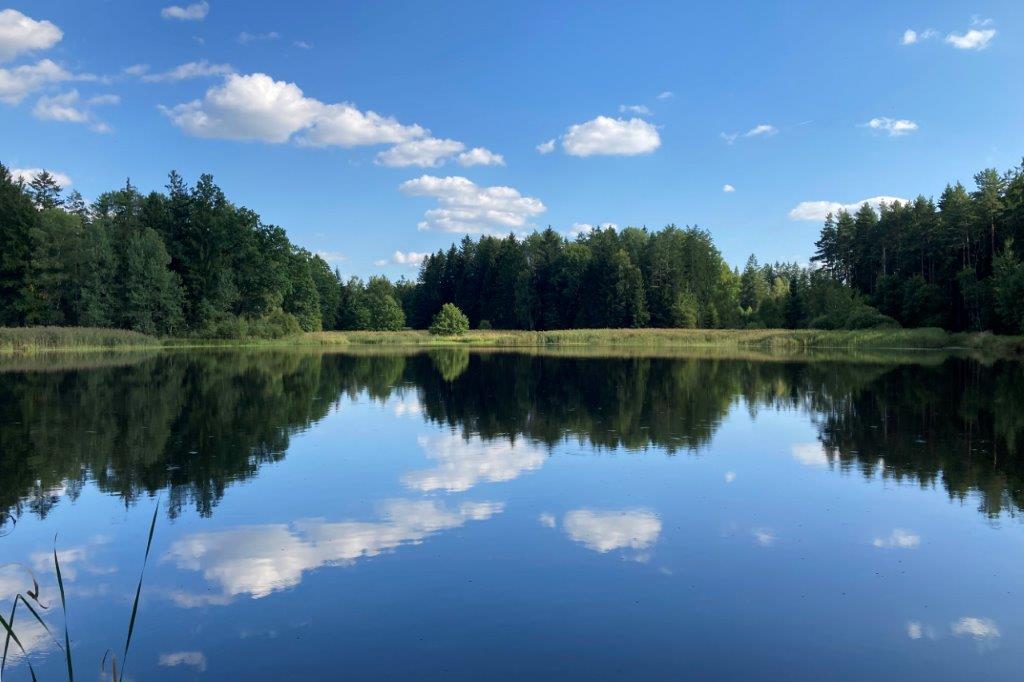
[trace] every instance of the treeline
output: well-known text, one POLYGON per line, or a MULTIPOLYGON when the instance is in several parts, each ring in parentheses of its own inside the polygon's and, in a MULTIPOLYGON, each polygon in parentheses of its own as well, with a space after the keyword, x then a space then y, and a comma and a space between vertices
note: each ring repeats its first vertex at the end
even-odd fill
POLYGON ((974 175, 975 188, 971 192, 961 184, 947 185, 936 202, 921 196, 906 204, 882 205, 878 213, 866 205, 852 214, 844 211, 827 218, 813 258, 831 278, 852 288, 883 313, 910 327, 937 326, 953 330, 991 330, 1010 333, 1024 332, 1024 269, 1019 250, 1024 247, 1024 165, 1001 174, 991 168, 974 175))
POLYGON ((416 285, 399 291, 411 325, 424 328, 445 302, 454 302, 477 328, 534 329, 654 327, 701 328, 787 327, 862 328, 897 324, 864 303, 852 290, 825 273, 791 264, 759 265, 753 256, 742 272, 729 268, 706 230, 671 225, 656 231, 630 227, 622 230, 596 229, 570 241, 549 229, 526 236, 464 238, 459 245, 426 257, 416 285))
POLYGON ((88 207, 76 191, 65 197, 55 178, 43 171, 26 185, 0 164, 0 326, 47 325, 115 327, 162 335, 190 333, 212 336, 274 336, 335 326, 341 294, 337 277, 324 260, 291 243, 281 227, 264 224, 255 212, 231 204, 207 174, 190 188, 178 174, 171 172, 165 193, 142 194, 132 185, 102 194, 88 207))
POLYGON ((742 271, 728 267, 707 231, 691 227, 597 229, 570 240, 550 229, 525 236, 467 238, 425 258, 416 282, 379 277, 342 279, 323 259, 291 243, 282 228, 265 224, 254 211, 233 205, 206 174, 191 188, 172 171, 165 191, 142 195, 129 183, 86 206, 77 192, 65 197, 53 177, 44 172, 25 185, 0 164, 0 325, 67 325, 119 327, 154 334, 222 337, 275 336, 313 330, 427 328, 444 303, 457 305, 473 328, 530 329, 653 327, 700 328, 799 328, 854 329, 891 326, 939 326, 953 330, 1024 332, 1024 265, 1014 251, 1014 240, 1024 244, 1024 175, 1020 167, 1003 174, 987 169, 976 176, 976 190, 948 185, 937 203, 921 196, 912 203, 839 212, 825 221, 811 268, 791 263, 760 264, 752 255, 742 271))

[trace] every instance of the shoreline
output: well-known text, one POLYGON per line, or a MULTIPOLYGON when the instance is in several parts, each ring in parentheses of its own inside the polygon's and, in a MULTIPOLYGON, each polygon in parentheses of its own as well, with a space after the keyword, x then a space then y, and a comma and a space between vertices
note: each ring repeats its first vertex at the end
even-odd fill
POLYGON ((874 350, 971 352, 994 358, 1024 357, 1024 336, 1005 336, 982 332, 948 332, 936 328, 839 331, 800 329, 711 330, 703 329, 585 329, 542 331, 499 330, 471 331, 459 336, 434 336, 422 329, 392 332, 354 331, 313 332, 275 339, 244 339, 158 338, 125 330, 92 328, 27 327, 23 328, 0 328, 0 355, 11 356, 55 352, 148 351, 167 349, 214 348, 370 348, 374 347, 449 348, 605 348, 756 349, 764 351, 841 350, 874 350))

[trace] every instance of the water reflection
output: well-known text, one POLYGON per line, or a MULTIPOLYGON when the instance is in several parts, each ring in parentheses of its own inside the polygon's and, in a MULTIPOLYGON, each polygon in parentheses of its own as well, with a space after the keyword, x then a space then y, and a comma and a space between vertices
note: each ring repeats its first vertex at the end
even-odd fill
POLYGON ((499 482, 513 480, 525 472, 536 470, 542 466, 547 456, 541 448, 527 443, 501 440, 485 441, 477 437, 463 438, 450 434, 432 437, 422 436, 417 440, 428 458, 437 462, 435 468, 410 472, 404 476, 403 481, 409 488, 425 492, 440 490, 459 492, 468 490, 481 482, 499 482))
POLYGON ((380 554, 408 544, 418 544, 435 533, 460 527, 469 521, 484 521, 503 511, 503 504, 492 502, 465 502, 450 510, 438 501, 396 499, 379 504, 380 521, 356 521, 328 522, 322 519, 303 520, 292 523, 245 526, 217 532, 191 534, 175 542, 165 558, 181 569, 201 572, 204 578, 219 587, 219 593, 174 591, 170 596, 180 607, 229 604, 238 594, 258 598, 299 584, 304 573, 326 565, 343 565, 380 554))
POLYGON ((605 553, 615 550, 636 550, 633 557, 643 561, 648 556, 640 552, 652 547, 657 541, 662 529, 662 524, 659 518, 651 511, 643 509, 627 510, 605 510, 580 509, 567 512, 563 518, 563 528, 569 538, 596 552, 605 553))
POLYGON ((56 371, 33 371, 26 365, 0 375, 0 518, 30 513, 43 517, 64 498, 76 499, 87 481, 130 502, 165 491, 172 518, 188 505, 208 516, 233 482, 249 479, 286 455, 292 437, 325 417, 344 398, 362 396, 391 405, 393 412, 451 428, 452 437, 427 438, 421 443, 433 466, 405 477, 407 487, 422 492, 466 490, 482 482, 506 481, 543 466, 546 450, 570 439, 587 443, 591 449, 659 450, 670 455, 705 448, 730 410, 738 404, 754 415, 761 410, 795 410, 805 413, 816 426, 819 440, 792 446, 792 456, 803 464, 927 486, 941 485, 956 499, 977 495, 979 510, 987 514, 1016 513, 1024 502, 1024 465, 1017 445, 1024 440, 1024 371, 1020 362, 984 364, 964 359, 924 357, 921 362, 757 361, 742 359, 678 357, 575 357, 502 353, 472 354, 460 348, 450 352, 362 355, 291 352, 206 352, 172 353, 56 371))

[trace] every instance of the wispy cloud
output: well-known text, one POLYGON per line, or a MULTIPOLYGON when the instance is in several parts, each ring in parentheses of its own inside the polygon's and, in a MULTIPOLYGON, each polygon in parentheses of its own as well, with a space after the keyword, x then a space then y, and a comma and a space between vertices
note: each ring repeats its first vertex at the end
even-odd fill
POLYGON ((82 124, 86 125, 96 132, 106 133, 111 131, 109 125, 98 119, 93 111, 93 107, 114 105, 119 104, 120 99, 117 95, 109 94, 96 96, 89 98, 82 98, 77 90, 71 90, 64 93, 52 96, 41 96, 33 109, 34 116, 42 120, 82 124))
POLYGON ((149 69, 144 65, 137 65, 125 70, 130 75, 141 75, 141 79, 146 82, 180 81, 199 78, 224 76, 235 72, 231 64, 219 64, 211 63, 206 60, 185 63, 161 73, 145 73, 149 69), (136 74, 129 73, 129 69, 140 72, 136 74))
POLYGON ((645 105, 640 104, 630 105, 623 104, 619 106, 619 113, 626 113, 644 116, 648 116, 652 115, 651 109, 645 105))
POLYGON ((873 118, 863 125, 873 130, 879 131, 887 133, 891 137, 899 137, 914 132, 918 130, 918 123, 907 119, 894 119, 886 117, 877 117, 873 118))
POLYGON ((280 38, 280 34, 275 31, 254 34, 244 31, 239 34, 237 39, 240 44, 249 44, 255 42, 261 42, 278 40, 280 38))
POLYGON ((201 21, 206 18, 209 12, 209 4, 205 0, 200 2, 191 4, 184 6, 175 5, 164 7, 161 11, 161 16, 165 19, 188 21, 201 21))

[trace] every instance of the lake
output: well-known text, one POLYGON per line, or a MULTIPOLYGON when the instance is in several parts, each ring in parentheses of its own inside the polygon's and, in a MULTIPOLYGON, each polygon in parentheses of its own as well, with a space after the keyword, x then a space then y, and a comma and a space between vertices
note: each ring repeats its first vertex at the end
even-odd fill
MULTIPOLYGON (((64 623, 52 557, 56 546, 64 581, 74 664, 81 679, 94 679, 108 648, 121 655, 154 509, 160 507, 127 665, 130 679, 416 679, 421 680, 660 679, 1012 679, 1024 667, 1024 366, 933 354, 794 356, 661 353, 509 352, 445 349, 419 352, 194 351, 7 359, 0 367, 0 564, 0 583, 1 613, 7 618, 13 595, 31 588, 30 568, 41 584, 42 616, 62 641, 64 623)), ((67 678, 63 653, 22 608, 14 623, 41 680, 67 678)), ((29 679, 24 657, 14 650, 6 672, 11 679, 29 679)))

